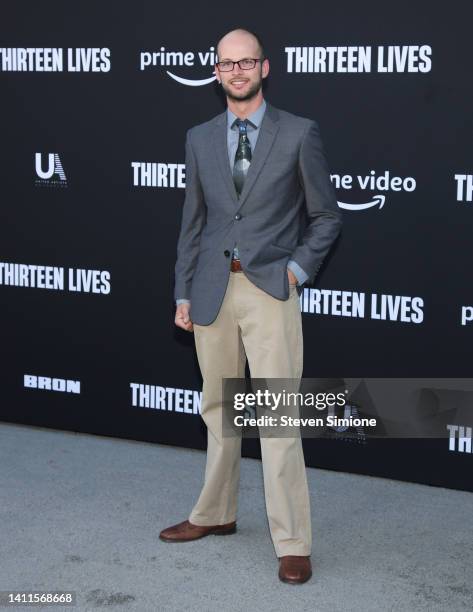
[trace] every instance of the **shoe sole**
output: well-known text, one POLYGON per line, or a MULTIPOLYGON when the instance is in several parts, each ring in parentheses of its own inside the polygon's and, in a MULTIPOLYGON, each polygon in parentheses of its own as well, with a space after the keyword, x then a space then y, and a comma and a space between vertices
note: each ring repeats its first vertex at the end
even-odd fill
POLYGON ((194 541, 200 539, 209 535, 215 535, 222 536, 234 534, 237 530, 235 526, 225 529, 218 529, 218 528, 200 536, 188 539, 168 538, 159 535, 159 539, 166 542, 187 542, 194 541))
POLYGON ((304 580, 299 580, 287 579, 279 577, 279 580, 285 583, 290 584, 303 584, 308 581, 312 577, 312 573, 304 580))

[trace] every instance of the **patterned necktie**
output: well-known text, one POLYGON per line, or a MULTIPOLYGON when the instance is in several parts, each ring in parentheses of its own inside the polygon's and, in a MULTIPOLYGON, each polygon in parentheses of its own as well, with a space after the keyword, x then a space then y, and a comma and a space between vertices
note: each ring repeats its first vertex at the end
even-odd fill
POLYGON ((233 179, 238 196, 240 196, 250 164, 252 156, 251 149, 251 145, 247 133, 247 128, 248 120, 242 120, 238 118, 232 124, 237 126, 239 130, 239 137, 238 146, 236 151, 233 169, 233 179))

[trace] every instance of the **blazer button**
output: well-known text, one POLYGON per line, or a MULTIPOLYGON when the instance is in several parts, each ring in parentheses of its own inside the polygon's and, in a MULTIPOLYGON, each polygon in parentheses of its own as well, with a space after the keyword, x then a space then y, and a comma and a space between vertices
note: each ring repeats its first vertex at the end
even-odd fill
POLYGON ((239 213, 235 214, 234 218, 235 220, 239 220, 241 219, 241 215, 242 214, 239 213))
POLYGON ((228 257, 230 256, 230 252, 229 250, 225 250, 224 253, 225 256, 228 257))

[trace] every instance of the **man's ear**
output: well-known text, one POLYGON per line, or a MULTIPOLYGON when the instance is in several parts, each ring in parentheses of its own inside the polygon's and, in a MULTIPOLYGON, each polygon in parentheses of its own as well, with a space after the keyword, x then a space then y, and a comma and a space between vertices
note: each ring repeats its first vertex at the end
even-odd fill
POLYGON ((267 58, 265 58, 263 62, 263 69, 264 71, 264 66, 266 66, 266 73, 263 78, 267 78, 266 77, 269 73, 269 67, 270 69, 269 63, 269 59, 267 58))

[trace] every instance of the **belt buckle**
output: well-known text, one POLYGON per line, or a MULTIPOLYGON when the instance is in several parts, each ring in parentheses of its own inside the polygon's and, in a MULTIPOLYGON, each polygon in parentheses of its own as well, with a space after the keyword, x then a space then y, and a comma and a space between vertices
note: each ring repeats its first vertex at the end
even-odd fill
POLYGON ((231 263, 231 271, 234 272, 240 272, 242 271, 241 262, 239 258, 232 258, 231 263))

